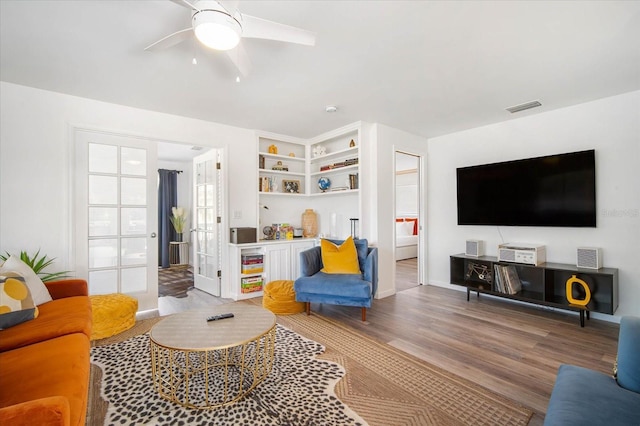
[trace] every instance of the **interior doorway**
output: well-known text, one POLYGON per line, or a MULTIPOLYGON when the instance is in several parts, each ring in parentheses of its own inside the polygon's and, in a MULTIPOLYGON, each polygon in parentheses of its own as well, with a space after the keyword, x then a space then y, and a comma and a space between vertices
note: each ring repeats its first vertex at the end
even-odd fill
MULTIPOLYGON (((216 165, 221 161, 222 153, 219 149, 165 142, 159 142, 158 147, 158 169, 177 170, 177 188, 176 207, 182 208, 186 214, 187 222, 179 244, 188 246, 187 252, 181 252, 180 259, 172 258, 169 267, 158 266, 158 297, 186 298, 190 290, 198 287, 196 280, 203 277, 208 281, 215 280, 215 284, 202 289, 215 296, 219 296, 218 271, 222 268, 220 254, 219 219, 223 210, 222 183, 219 177, 219 170, 216 165), (216 211, 211 211, 212 205, 216 211)), ((170 244, 176 245, 177 241, 170 244)))
POLYGON ((423 228, 421 209, 421 156, 401 151, 395 151, 395 249, 396 271, 395 281, 396 285, 396 292, 403 291, 421 285, 421 264, 419 260, 422 253, 420 241, 423 228))

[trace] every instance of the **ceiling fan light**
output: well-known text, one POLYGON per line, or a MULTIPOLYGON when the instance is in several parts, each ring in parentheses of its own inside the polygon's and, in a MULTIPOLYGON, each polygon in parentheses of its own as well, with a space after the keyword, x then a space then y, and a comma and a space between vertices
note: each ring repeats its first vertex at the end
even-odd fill
POLYGON ((207 47, 218 50, 229 50, 234 48, 239 44, 241 33, 241 28, 239 23, 234 19, 228 15, 215 11, 203 11, 194 15, 193 20, 194 33, 197 39, 207 47))

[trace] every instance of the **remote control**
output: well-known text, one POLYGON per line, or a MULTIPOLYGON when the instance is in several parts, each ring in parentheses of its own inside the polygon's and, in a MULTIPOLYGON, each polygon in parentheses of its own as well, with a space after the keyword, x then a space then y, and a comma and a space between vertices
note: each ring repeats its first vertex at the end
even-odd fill
POLYGON ((235 314, 231 313, 225 313, 227 314, 223 314, 212 316, 207 318, 207 321, 214 321, 229 318, 233 318, 235 314))

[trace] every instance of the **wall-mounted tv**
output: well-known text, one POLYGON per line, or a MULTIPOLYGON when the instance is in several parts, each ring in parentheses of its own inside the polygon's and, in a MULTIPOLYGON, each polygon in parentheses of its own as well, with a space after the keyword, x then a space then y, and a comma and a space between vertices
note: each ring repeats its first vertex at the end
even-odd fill
POLYGON ((457 212, 459 225, 490 225, 556 227, 596 227, 595 150, 584 151, 460 168, 457 169, 457 212))

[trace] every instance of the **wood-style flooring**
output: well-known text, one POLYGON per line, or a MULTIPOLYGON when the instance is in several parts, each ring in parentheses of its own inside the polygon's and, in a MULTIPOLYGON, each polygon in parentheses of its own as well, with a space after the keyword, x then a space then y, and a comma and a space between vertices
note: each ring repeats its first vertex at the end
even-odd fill
POLYGON ((415 287, 419 285, 417 269, 417 258, 412 258, 401 260, 396 262, 396 292, 403 291, 415 287))
POLYGON ((193 273, 190 266, 189 268, 158 268, 158 296, 161 297, 167 296, 178 297, 178 298, 187 296, 187 291, 193 288, 194 284, 193 279, 193 273))
POLYGON ((313 304, 311 310, 345 323, 376 339, 387 343, 424 360, 472 381, 534 410, 535 414, 529 425, 542 424, 559 365, 564 363, 577 365, 610 374, 617 353, 618 324, 592 319, 581 329, 577 315, 549 310, 548 308, 514 303, 506 300, 483 295, 478 298, 474 295, 466 302, 466 292, 431 286, 417 286, 383 299, 375 300, 372 308, 367 311, 367 322, 361 322, 359 308, 313 304))

